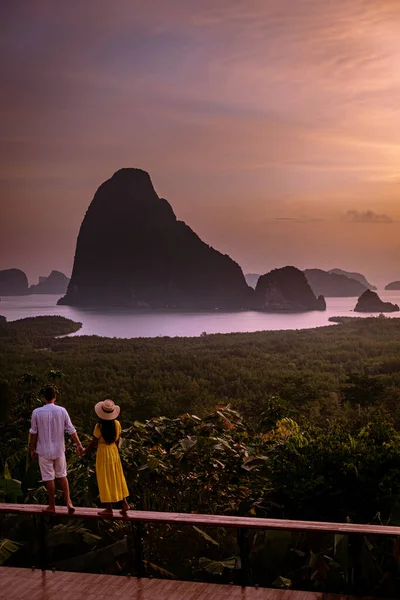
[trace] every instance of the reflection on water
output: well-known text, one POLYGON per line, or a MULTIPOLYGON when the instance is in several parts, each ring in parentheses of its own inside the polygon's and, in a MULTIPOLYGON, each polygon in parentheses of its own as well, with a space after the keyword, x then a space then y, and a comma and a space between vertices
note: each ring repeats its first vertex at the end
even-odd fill
MULTIPOLYGON (((203 332, 212 333, 250 332, 264 330, 304 329, 328 325, 330 316, 369 316, 352 312, 358 298, 327 298, 327 308, 326 312, 314 311, 310 312, 273 314, 253 311, 229 312, 216 311, 212 312, 171 312, 153 311, 133 312, 127 309, 100 309, 95 310, 56 305, 59 295, 27 295, 29 296, 2 297, 0 304, 0 315, 4 315, 9 321, 31 316, 48 315, 61 315, 84 324, 76 335, 94 335, 123 338, 169 336, 199 336, 203 332)), ((382 300, 400 304, 400 291, 377 291, 382 300)), ((400 317, 400 312, 388 314, 391 317, 400 317)))

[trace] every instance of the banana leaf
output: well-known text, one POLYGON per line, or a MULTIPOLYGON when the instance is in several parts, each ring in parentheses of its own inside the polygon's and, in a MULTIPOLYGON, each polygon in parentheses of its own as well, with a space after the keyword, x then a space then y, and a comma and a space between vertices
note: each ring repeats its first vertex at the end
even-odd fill
POLYGON ((12 554, 14 554, 22 545, 11 540, 2 538, 4 539, 0 539, 0 565, 4 564, 12 554))

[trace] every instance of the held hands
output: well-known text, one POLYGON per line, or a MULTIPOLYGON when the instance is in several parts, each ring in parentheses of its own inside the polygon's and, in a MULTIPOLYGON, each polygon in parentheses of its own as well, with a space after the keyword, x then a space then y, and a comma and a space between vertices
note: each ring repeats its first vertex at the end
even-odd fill
POLYGON ((36 461, 37 459, 37 453, 35 449, 31 448, 30 449, 30 456, 32 461, 36 461))
POLYGON ((77 452, 79 456, 83 456, 85 454, 86 450, 82 445, 83 444, 78 444, 77 447, 77 452))

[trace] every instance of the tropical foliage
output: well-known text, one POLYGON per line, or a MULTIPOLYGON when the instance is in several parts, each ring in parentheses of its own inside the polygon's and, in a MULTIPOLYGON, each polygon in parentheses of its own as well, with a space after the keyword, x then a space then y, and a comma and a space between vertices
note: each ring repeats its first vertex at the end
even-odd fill
MULTIPOLYGON (((100 399, 111 396, 122 406, 123 440, 121 452, 132 504, 136 509, 318 520, 390 523, 400 525, 400 445, 398 400, 400 391, 400 321, 380 318, 357 320, 318 330, 203 337, 195 339, 107 340, 96 338, 58 338, 32 327, 16 335, 3 335, 0 347, 0 500, 45 502, 45 491, 38 483, 37 464, 31 464, 27 455, 27 435, 31 410, 39 404, 42 385, 51 382, 59 388, 59 401, 67 407, 83 439, 89 440, 94 423, 91 406, 100 399)), ((400 585, 400 547, 398 540, 277 532, 237 532, 220 528, 178 527, 147 524, 142 530, 146 572, 154 576, 241 583, 246 562, 250 583, 287 588, 361 592, 383 597, 393 595, 400 585)), ((124 574, 133 572, 134 533, 125 522, 56 522, 47 535, 55 567, 76 570, 100 570, 124 574)), ((25 564, 37 551, 37 532, 29 519, 9 518, 3 521, 0 559, 10 564, 25 564)), ((98 505, 93 456, 81 459, 68 447, 69 476, 75 504, 86 506, 98 505)))

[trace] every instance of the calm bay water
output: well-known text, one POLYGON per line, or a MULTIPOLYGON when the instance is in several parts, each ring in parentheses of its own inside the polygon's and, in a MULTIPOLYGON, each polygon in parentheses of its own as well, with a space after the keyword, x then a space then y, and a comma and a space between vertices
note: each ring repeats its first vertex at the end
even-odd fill
MULTIPOLYGON (((61 315, 84 324, 76 335, 94 335, 123 338, 169 336, 199 336, 202 332, 215 333, 250 332, 265 330, 305 329, 329 325, 329 316, 370 316, 354 313, 353 309, 356 303, 357 298, 328 298, 326 312, 317 311, 296 313, 267 313, 251 311, 229 312, 218 311, 210 312, 169 312, 153 311, 133 312, 128 310, 100 309, 86 309, 64 306, 56 306, 59 295, 30 295, 26 296, 2 297, 0 304, 0 315, 4 315, 10 321, 23 318, 44 315, 61 315)), ((400 291, 377 291, 382 300, 394 302, 400 305, 400 291)), ((387 315, 395 318, 400 316, 398 312, 387 315)))

